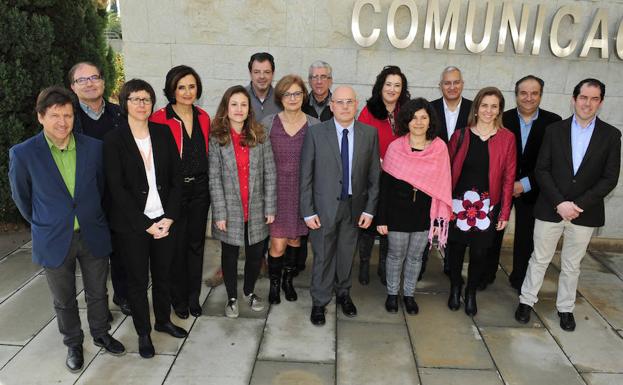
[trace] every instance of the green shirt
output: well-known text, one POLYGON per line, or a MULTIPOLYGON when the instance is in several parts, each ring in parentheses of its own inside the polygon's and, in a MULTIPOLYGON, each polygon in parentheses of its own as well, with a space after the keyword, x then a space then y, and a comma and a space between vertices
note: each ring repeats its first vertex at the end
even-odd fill
MULTIPOLYGON (((75 140, 73 134, 70 134, 70 139, 67 148, 62 151, 46 136, 44 135, 50 149, 52 156, 66 186, 72 198, 74 197, 76 169, 76 149, 75 140)), ((80 228, 78 222, 77 217, 74 217, 74 230, 78 230, 80 228)))

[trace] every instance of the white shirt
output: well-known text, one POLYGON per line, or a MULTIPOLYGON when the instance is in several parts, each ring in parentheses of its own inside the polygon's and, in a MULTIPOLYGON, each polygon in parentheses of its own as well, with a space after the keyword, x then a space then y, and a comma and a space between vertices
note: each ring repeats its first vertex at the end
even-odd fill
POLYGON ((455 130, 462 101, 462 96, 460 101, 455 110, 456 111, 451 111, 446 103, 445 98, 442 98, 443 102, 447 133, 449 139, 452 135, 455 130))
POLYGON ((158 193, 156 179, 152 148, 150 137, 149 136, 143 139, 134 138, 139 150, 141 153, 145 165, 147 181, 148 181, 148 196, 144 210, 144 214, 151 219, 153 219, 164 215, 163 207, 158 193))

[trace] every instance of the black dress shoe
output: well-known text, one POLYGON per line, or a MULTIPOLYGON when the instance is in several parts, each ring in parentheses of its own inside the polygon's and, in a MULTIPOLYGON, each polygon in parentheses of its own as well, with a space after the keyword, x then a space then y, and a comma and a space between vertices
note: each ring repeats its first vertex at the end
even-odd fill
POLYGON ((150 335, 139 335, 138 339, 139 351, 140 356, 144 358, 152 358, 155 354, 155 350, 153 344, 151 340, 150 335))
POLYGON ((68 369, 72 372, 77 372, 82 370, 84 362, 83 353, 83 349, 81 345, 80 346, 70 347, 68 348, 68 352, 66 360, 66 365, 68 369))
POLYGON ((326 321, 325 318, 325 307, 323 306, 312 306, 311 314, 310 316, 310 320, 313 325, 320 326, 324 325, 326 321))
POLYGON ((419 308, 413 296, 404 296, 403 299, 405 307, 406 310, 408 314, 414 315, 418 313, 419 312, 419 308))
POLYGON ((567 331, 571 331, 570 332, 575 330, 576 325, 573 313, 569 312, 558 312, 558 316, 560 317, 560 326, 563 330, 567 331))
POLYGON ((191 315, 196 318, 196 317, 200 317, 202 314, 202 310, 201 306, 191 306, 189 309, 191 315))
POLYGON ((515 319, 519 322, 523 324, 529 323, 532 307, 526 304, 520 303, 517 308, 515 314, 515 319))
POLYGON ((465 313, 469 316, 475 316, 477 313, 476 292, 475 290, 466 291, 465 296, 465 313))
POLYGON ((337 301, 341 306, 343 314, 348 317, 355 317, 357 314, 357 310, 349 295, 344 295, 337 298, 337 301))
POLYGON ((126 352, 124 345, 109 334, 104 335, 93 339, 95 345, 103 348, 109 353, 115 355, 122 355, 126 352))
POLYGON ((457 311, 460 307, 461 286, 457 286, 451 286, 450 293, 448 301, 448 305, 449 309, 453 311, 457 311))
POLYGON ((113 296, 113 303, 118 306, 123 314, 127 316, 131 316, 131 309, 129 303, 125 298, 121 298, 116 296, 113 296))
POLYGON ((386 300, 385 303, 385 308, 387 312, 392 313, 397 313, 398 311, 398 296, 396 295, 388 295, 386 300))
POLYGON ((176 338, 183 338, 187 336, 188 334, 186 330, 180 327, 175 325, 171 322, 169 320, 169 322, 162 324, 155 323, 154 328, 157 331, 166 333, 176 338))
POLYGON ((187 319, 189 316, 189 312, 188 308, 181 309, 175 308, 174 307, 174 312, 178 318, 183 319, 187 319))

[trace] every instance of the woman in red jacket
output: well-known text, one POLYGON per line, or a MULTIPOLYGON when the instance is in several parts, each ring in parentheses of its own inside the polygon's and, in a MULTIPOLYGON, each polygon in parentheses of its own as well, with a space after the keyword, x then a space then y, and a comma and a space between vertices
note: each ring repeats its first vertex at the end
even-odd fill
POLYGON ((180 167, 183 180, 183 191, 181 212, 177 224, 176 254, 171 265, 171 302, 175 313, 179 318, 186 319, 191 313, 195 318, 202 314, 201 306, 199 302, 203 268, 203 258, 207 217, 210 201, 208 179, 208 144, 210 125, 210 118, 206 112, 194 104, 202 94, 202 85, 200 77, 191 67, 182 65, 172 68, 166 75, 164 93, 170 103, 157 111, 151 116, 150 121, 167 125, 173 134, 181 158, 180 167))
POLYGON ((457 310, 460 306, 460 296, 463 280, 461 275, 466 246, 469 246, 470 254, 467 285, 465 291, 465 313, 471 316, 477 314, 476 289, 486 266, 487 249, 491 246, 496 231, 502 231, 507 224, 511 208, 513 186, 516 170, 516 148, 514 135, 508 130, 502 127, 502 113, 504 109, 504 99, 500 90, 494 87, 487 87, 480 90, 474 99, 467 128, 455 131, 449 143, 449 150, 451 158, 453 210, 453 220, 450 226, 448 241, 448 255, 450 259, 450 271, 451 287, 448 307, 452 310, 457 310))
MULTIPOLYGON (((377 128, 379 143, 379 156, 382 161, 390 143, 398 137, 396 120, 400 106, 410 100, 407 79, 398 66, 389 65, 384 67, 382 71, 377 75, 372 91, 372 95, 367 101, 358 118, 361 122, 377 128)), ((360 259, 359 282, 363 285, 367 285, 369 281, 369 265, 376 232, 375 226, 371 226, 367 229, 361 231, 359 242, 359 255, 360 259)), ((387 236, 380 235, 379 263, 377 273, 383 285, 386 285, 386 259, 388 247, 387 236)))

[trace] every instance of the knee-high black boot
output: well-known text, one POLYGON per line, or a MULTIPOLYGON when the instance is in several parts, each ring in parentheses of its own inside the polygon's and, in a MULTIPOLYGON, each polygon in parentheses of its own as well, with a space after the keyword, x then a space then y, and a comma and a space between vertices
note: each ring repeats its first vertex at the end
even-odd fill
POLYGON ((269 277, 270 281, 269 298, 269 304, 280 304, 280 288, 281 278, 283 263, 283 257, 276 258, 270 255, 269 254, 268 261, 269 277))
POLYGON ((297 294, 295 290, 292 282, 297 268, 297 256, 299 248, 295 247, 287 247, 286 250, 284 265, 284 268, 282 284, 282 288, 284 292, 286 300, 291 301, 297 301, 297 294))
POLYGON ((472 288, 467 287, 465 291, 465 313, 469 316, 475 316, 477 312, 476 294, 476 290, 472 288))

